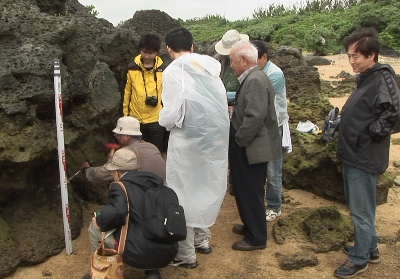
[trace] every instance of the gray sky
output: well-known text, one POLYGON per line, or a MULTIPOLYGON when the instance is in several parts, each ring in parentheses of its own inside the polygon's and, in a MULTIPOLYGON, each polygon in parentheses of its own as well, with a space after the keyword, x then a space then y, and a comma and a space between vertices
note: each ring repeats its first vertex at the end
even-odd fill
POLYGON ((290 7, 294 4, 298 7, 302 0, 78 0, 83 6, 93 5, 99 13, 97 17, 106 19, 116 26, 120 22, 132 18, 135 11, 140 10, 154 9, 164 11, 173 18, 177 19, 180 18, 185 20, 197 17, 201 18, 206 15, 219 15, 223 16, 230 21, 239 20, 247 17, 251 18, 253 11, 258 8, 267 8, 271 4, 279 5, 281 4, 290 7))

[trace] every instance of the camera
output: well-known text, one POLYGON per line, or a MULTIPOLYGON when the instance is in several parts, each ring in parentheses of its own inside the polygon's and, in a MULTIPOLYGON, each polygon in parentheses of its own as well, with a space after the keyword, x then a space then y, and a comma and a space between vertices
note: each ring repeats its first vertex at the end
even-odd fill
POLYGON ((146 105, 156 107, 158 104, 158 100, 157 96, 147 96, 145 102, 146 105))
POLYGON ((228 106, 234 106, 235 104, 235 100, 236 92, 228 91, 227 94, 228 106))

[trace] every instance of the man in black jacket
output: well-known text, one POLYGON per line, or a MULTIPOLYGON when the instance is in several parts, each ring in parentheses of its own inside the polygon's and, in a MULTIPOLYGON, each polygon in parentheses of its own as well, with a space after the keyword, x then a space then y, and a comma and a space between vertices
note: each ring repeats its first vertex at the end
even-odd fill
POLYGON ((140 187, 150 188, 164 185, 163 179, 153 173, 137 171, 140 167, 135 153, 131 150, 123 148, 116 151, 111 161, 104 166, 111 172, 115 182, 111 183, 108 196, 109 204, 102 206, 93 218, 89 230, 89 236, 92 252, 99 248, 102 232, 108 232, 105 244, 107 248, 117 248, 121 228, 125 223, 125 219, 129 211, 129 223, 127 236, 123 258, 125 263, 135 268, 141 269, 145 269, 146 279, 157 279, 162 277, 158 269, 166 266, 174 259, 178 249, 177 243, 169 244, 154 242, 149 240, 143 235, 142 228, 144 201, 144 192, 140 187), (121 186, 118 182, 121 182, 125 187, 127 195, 121 186))
POLYGON ((378 246, 378 238, 375 226, 376 196, 376 189, 377 175, 382 173, 388 168, 390 140, 390 136, 399 117, 399 101, 400 91, 396 84, 394 71, 390 66, 378 63, 378 56, 380 45, 376 31, 371 28, 356 30, 344 42, 350 64, 357 75, 357 86, 344 105, 342 110, 338 133, 338 144, 337 155, 343 164, 344 191, 345 197, 355 229, 355 245, 346 245, 343 249, 349 258, 333 273, 340 278, 351 278, 364 271, 368 268, 368 263, 378 263, 380 260, 378 246))

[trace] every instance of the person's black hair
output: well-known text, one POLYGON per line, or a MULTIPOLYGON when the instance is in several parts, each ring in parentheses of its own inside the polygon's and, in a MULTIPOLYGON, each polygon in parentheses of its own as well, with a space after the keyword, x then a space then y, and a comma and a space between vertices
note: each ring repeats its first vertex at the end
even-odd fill
POLYGON ((192 47, 193 43, 193 37, 190 31, 187 29, 183 27, 176 27, 172 29, 166 34, 165 41, 166 45, 170 48, 175 52, 190 51, 192 47))
POLYGON ((259 40, 252 40, 251 43, 257 48, 258 54, 258 59, 262 59, 260 58, 264 55, 262 54, 267 54, 269 61, 269 57, 268 50, 264 42, 259 40))
POLYGON ((142 35, 139 41, 139 46, 138 44, 139 50, 149 51, 158 52, 160 52, 159 51, 161 47, 161 38, 158 34, 154 33, 149 33, 142 35))
POLYGON ((346 38, 344 39, 343 44, 345 48, 346 53, 351 45, 355 44, 355 51, 360 53, 366 57, 371 56, 369 55, 375 54, 374 62, 378 62, 378 54, 380 50, 380 42, 378 38, 378 33, 375 28, 369 27, 371 28, 362 28, 358 29, 346 38))

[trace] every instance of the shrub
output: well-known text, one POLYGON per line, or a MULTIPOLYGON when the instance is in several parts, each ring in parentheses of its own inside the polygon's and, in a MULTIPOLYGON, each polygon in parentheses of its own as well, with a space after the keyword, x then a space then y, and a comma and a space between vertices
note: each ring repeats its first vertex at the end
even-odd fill
POLYGON ((311 52, 314 52, 315 55, 327 55, 332 47, 333 45, 332 41, 336 41, 337 36, 332 30, 325 28, 313 28, 312 30, 308 31, 305 35, 304 40, 304 44, 307 50, 311 52))

